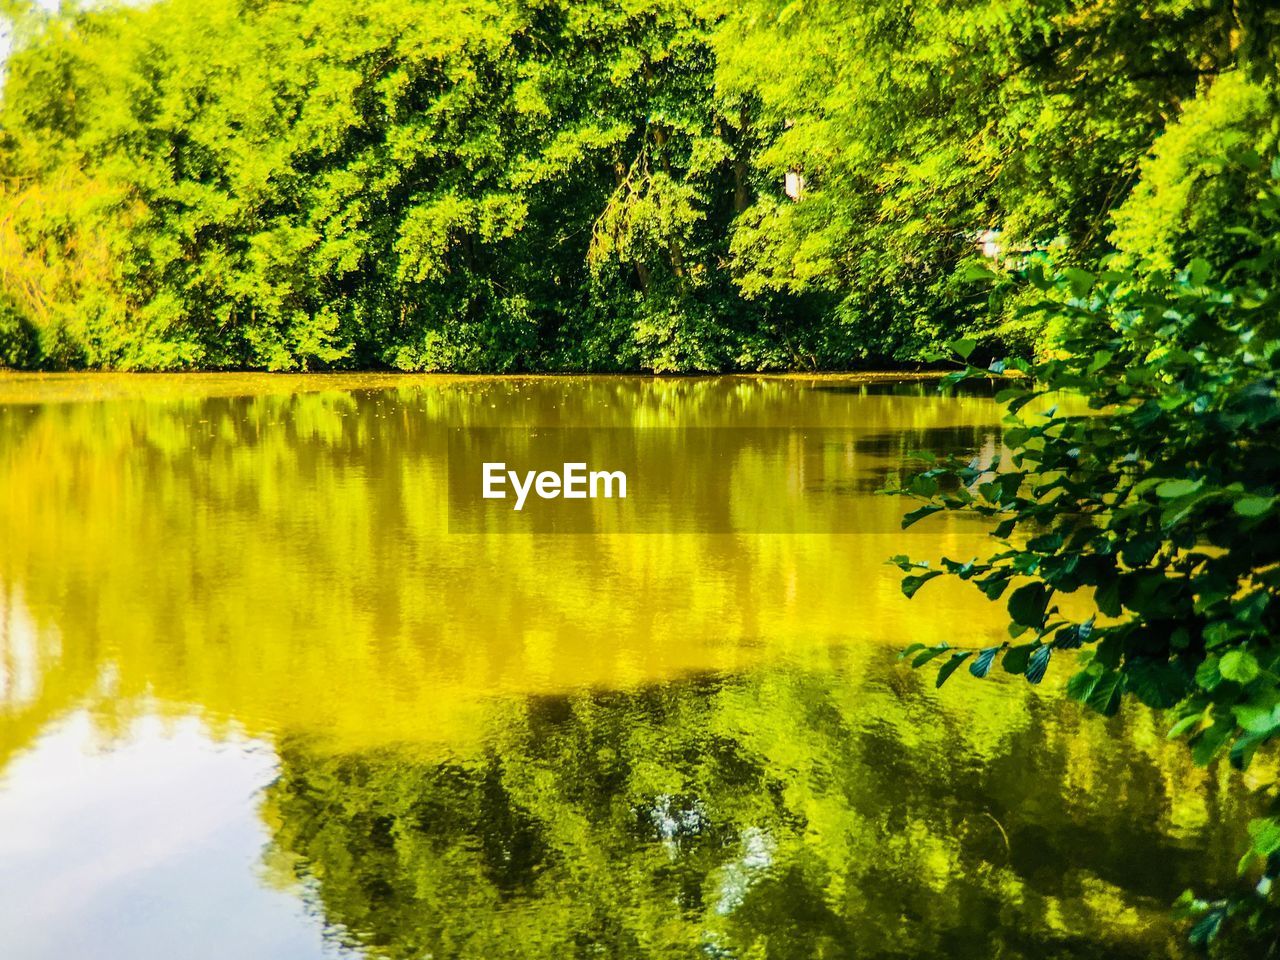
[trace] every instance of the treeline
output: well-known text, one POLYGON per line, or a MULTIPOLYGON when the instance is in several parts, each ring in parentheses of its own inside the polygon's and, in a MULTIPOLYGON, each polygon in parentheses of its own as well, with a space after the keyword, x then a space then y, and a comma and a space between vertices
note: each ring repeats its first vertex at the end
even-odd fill
POLYGON ((1015 311, 1017 295, 990 295, 966 281, 973 262, 1087 264, 1106 252, 1164 263, 1230 257, 1232 237, 1215 233, 1216 213, 1237 194, 1217 156, 1273 142, 1276 116, 1264 67, 1275 61, 1267 3, 1242 0, 820 0, 162 0, 15 14, 0 114, 0 363, 20 367, 675 371, 846 367, 918 360, 958 336, 1025 350, 1039 333, 1015 311))

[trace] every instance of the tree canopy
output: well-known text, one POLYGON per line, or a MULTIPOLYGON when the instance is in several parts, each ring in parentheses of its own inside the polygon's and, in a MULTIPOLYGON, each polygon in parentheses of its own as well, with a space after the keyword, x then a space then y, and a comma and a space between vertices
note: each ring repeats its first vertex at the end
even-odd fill
POLYGON ((964 282, 966 266, 986 251, 1035 250, 1069 262, 1086 262, 1119 240, 1166 257, 1180 232, 1210 219, 1213 191, 1187 196, 1179 172, 1206 148, 1171 141, 1143 160, 1183 106, 1206 133, 1257 140, 1272 121, 1258 80, 1235 68, 1245 46, 1255 60, 1273 56, 1264 7, 1216 0, 993 0, 987 3, 722 0, 418 0, 356 4, 350 0, 161 0, 141 6, 107 4, 18 13, 0 108, 0 363, 41 367, 480 370, 712 370, 829 367, 920 360, 957 335, 1025 346, 1040 332, 964 282))

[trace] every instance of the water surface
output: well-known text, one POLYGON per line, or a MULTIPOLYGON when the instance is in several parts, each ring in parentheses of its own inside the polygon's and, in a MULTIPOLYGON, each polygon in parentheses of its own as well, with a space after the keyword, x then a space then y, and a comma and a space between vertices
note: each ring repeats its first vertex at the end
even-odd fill
POLYGON ((1167 906, 1183 887, 1229 883, 1248 808, 1226 771, 1197 771, 1147 711, 1086 718, 1054 686, 957 678, 942 691, 894 658, 909 641, 999 642, 1000 612, 964 585, 936 582, 908 603, 888 555, 969 557, 984 548, 982 528, 941 518, 893 534, 903 502, 874 493, 921 449, 990 455, 1000 443, 996 406, 983 396, 940 399, 931 383, 871 378, 451 378, 201 376, 179 377, 0 377, 0 940, 24 958, 637 957, 1157 958, 1183 955, 1167 906), (710 471, 696 461, 646 462, 643 470, 690 472, 682 509, 749 520, 800 502, 811 516, 859 517, 836 533, 664 532, 660 508, 642 530, 570 535, 449 528, 449 432, 493 428, 749 428, 786 438, 802 427, 838 437, 817 455, 784 441, 735 448, 710 471))

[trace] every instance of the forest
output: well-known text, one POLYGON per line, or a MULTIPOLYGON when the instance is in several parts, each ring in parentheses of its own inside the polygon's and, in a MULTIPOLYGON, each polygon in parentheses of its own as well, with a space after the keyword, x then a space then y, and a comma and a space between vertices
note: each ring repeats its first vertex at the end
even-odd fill
POLYGON ((986 355, 1033 355, 1051 333, 1017 285, 974 282, 986 272, 1079 269, 1107 255, 1130 267, 1175 268, 1198 256, 1217 266, 1239 254, 1240 238, 1221 226, 1249 175, 1231 156, 1265 156, 1275 140, 1276 15, 1263 0, 926 0, 908 5, 892 0, 474 0, 158 0, 140 4, 6 5, 11 37, 0 107, 0 364, 20 368, 667 372, 850 369, 926 363, 958 338, 986 355))

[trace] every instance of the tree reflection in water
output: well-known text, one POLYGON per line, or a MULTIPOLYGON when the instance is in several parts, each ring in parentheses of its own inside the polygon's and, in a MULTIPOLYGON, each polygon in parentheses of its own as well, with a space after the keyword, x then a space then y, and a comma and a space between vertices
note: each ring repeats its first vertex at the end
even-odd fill
POLYGON ((411 748, 334 753, 302 737, 281 744, 281 777, 268 789, 263 810, 274 833, 271 861, 297 878, 337 939, 377 957, 991 957, 1155 958, 1181 955, 1181 934, 1168 920, 1168 903, 1191 882, 1231 882, 1233 838, 1249 814, 1246 803, 1188 765, 1146 715, 1085 719, 1074 705, 1005 686, 977 713, 940 708, 885 655, 853 673, 766 669, 736 678, 708 677, 656 685, 638 692, 538 698, 496 709, 479 754, 432 756, 411 748))

